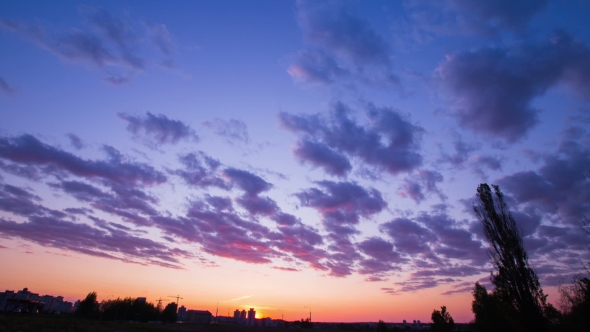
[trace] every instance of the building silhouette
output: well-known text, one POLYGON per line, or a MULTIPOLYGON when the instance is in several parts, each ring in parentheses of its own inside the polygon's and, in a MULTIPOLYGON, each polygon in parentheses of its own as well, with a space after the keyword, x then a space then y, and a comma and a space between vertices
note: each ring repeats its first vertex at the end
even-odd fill
POLYGON ((255 312, 253 308, 250 308, 249 312, 248 310, 247 325, 252 326, 256 325, 255 324, 255 320, 256 310, 255 312))
POLYGON ((64 297, 60 296, 55 297, 50 295, 39 296, 39 294, 30 292, 28 288, 24 288, 16 293, 13 291, 7 290, 4 292, 0 292, 0 311, 11 312, 35 312, 68 313, 72 311, 73 307, 71 302, 64 301, 64 297))
POLYGON ((198 324, 210 324, 212 320, 212 316, 211 312, 202 310, 187 310, 186 313, 186 318, 185 322, 187 323, 198 324))

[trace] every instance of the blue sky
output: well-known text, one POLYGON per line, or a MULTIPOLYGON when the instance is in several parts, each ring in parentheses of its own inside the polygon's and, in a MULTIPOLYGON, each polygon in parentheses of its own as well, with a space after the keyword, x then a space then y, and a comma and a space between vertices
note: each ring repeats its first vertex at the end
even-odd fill
MULTIPOLYGON (((590 67, 590 5, 583 1, 448 1, 432 2, 346 1, 338 2, 303 1, 135 2, 5 2, 0 5, 0 212, 1 255, 30 260, 45 258, 67 264, 70 256, 82 257, 120 274, 113 264, 138 265, 182 281, 190 274, 211 274, 207 282, 231 283, 236 264, 267 275, 271 284, 291 283, 296 273, 324 280, 354 280, 358 287, 377 291, 371 296, 386 301, 393 296, 405 299, 433 293, 432 306, 451 303, 464 320, 469 320, 469 292, 475 281, 486 282, 491 266, 486 254, 486 244, 471 208, 478 183, 499 183, 522 230, 531 260, 548 292, 580 270, 582 261, 588 260, 588 237, 578 225, 589 212, 590 187, 587 178, 590 167, 589 135, 590 67)), ((352 318, 325 314, 326 319, 373 319, 368 310, 352 318)), ((22 287, 14 277, 6 276, 1 283, 22 287)), ((326 304, 327 312, 339 309, 338 301, 326 304)), ((333 298, 344 290, 333 288, 333 298)), ((247 295, 227 294, 231 299, 247 295)))

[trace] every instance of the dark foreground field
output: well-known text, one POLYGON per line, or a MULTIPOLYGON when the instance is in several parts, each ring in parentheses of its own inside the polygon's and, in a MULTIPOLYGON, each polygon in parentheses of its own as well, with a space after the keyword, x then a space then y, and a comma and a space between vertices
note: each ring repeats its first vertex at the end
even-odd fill
MULTIPOLYGON (((88 320, 70 315, 17 314, 0 314, 0 332, 25 332, 29 331, 52 332, 124 332, 137 332, 141 331, 158 332, 190 331, 195 332, 308 332, 312 331, 369 332, 378 332, 376 328, 366 323, 314 323, 314 329, 303 329, 298 325, 292 324, 287 327, 253 327, 237 325, 212 324, 208 325, 157 323, 145 323, 133 322, 88 320)), ((388 324, 387 332, 406 331, 416 330, 409 325, 405 326, 399 324, 388 324)), ((455 331, 472 331, 472 326, 460 323, 455 325, 455 331)), ((428 328, 427 323, 421 328, 428 328)))
MULTIPOLYGON (((101 321, 80 319, 72 316, 18 314, 10 315, 4 315, 0 314, 0 332, 8 331, 13 332, 42 331, 40 332, 104 332, 108 331, 125 332, 137 332, 141 331, 156 332, 188 331, 203 332, 282 332, 286 331, 287 329, 281 328, 249 327, 244 326, 220 325, 167 324, 151 323, 101 321)), ((288 329, 289 331, 296 331, 299 329, 288 329)))

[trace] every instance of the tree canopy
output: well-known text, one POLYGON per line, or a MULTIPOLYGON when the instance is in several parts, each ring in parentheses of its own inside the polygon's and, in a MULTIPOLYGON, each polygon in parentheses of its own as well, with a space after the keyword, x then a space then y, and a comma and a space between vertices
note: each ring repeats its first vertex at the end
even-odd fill
MULTIPOLYGON (((480 184, 477 190, 478 203, 473 208, 482 224, 485 236, 490 244, 489 254, 495 271, 491 275, 491 281, 495 288, 491 297, 487 300, 480 303, 474 303, 475 308, 483 308, 487 311, 506 311, 507 324, 518 324, 522 330, 537 331, 547 331, 547 323, 542 312, 546 306, 546 299, 535 271, 529 266, 528 257, 523 245, 521 232, 510 212, 500 188, 496 185, 480 184), (515 322, 509 322, 510 317, 514 317, 515 322)), ((476 285, 474 292, 475 301, 485 299, 481 289, 476 285)), ((476 322, 484 317, 481 316, 482 310, 474 311, 476 322)))
POLYGON ((446 306, 442 306, 440 311, 438 310, 433 310, 431 317, 432 323, 431 327, 431 331, 438 332, 453 332, 455 324, 453 319, 449 312, 447 312, 446 306))

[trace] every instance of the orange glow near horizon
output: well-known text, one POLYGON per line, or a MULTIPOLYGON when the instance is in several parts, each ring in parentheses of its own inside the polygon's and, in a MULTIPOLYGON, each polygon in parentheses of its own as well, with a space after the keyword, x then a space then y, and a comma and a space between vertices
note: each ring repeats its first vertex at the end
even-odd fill
MULTIPOLYGON (((228 307, 232 316, 235 309, 256 309, 256 318, 269 318, 291 321, 309 318, 309 309, 304 306, 311 306, 312 322, 376 322, 380 320, 395 322, 418 319, 429 323, 432 311, 445 304, 456 321, 466 323, 474 319, 471 310, 472 295, 466 292, 443 297, 440 287, 399 295, 387 295, 373 283, 368 283, 361 277, 335 278, 322 275, 316 271, 285 272, 258 265, 254 266, 228 260, 223 262, 223 267, 203 268, 194 263, 187 262, 187 270, 176 270, 153 266, 144 266, 67 252, 66 256, 60 255, 60 251, 31 244, 27 249, 34 254, 27 254, 15 249, 0 249, 0 260, 10 267, 0 274, 0 284, 3 288, 16 291, 26 287, 34 293, 64 296, 66 300, 73 302, 83 298, 91 291, 97 291, 99 301, 120 297, 147 297, 148 302, 156 304, 158 298, 174 301, 169 295, 179 295, 184 298, 179 303, 188 309, 207 310, 214 314, 219 307, 219 315, 225 315, 228 307), (79 269, 81 262, 93 268, 79 269)), ((550 302, 554 302, 558 296, 555 287, 546 287, 550 302)), ((16 247, 9 240, 6 246, 16 247)))

